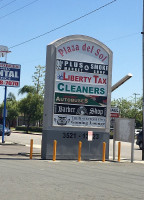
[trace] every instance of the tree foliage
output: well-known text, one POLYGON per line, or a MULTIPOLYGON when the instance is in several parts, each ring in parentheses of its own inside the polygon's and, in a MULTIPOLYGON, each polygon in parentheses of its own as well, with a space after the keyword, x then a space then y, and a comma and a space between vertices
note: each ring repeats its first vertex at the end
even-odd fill
POLYGON ((115 106, 119 108, 120 112, 120 117, 125 118, 131 118, 135 119, 136 127, 142 127, 142 98, 138 98, 136 102, 135 102, 133 98, 133 100, 129 100, 129 102, 127 99, 121 98, 119 99, 114 100, 111 102, 111 106, 115 106))
MULTIPOLYGON (((8 123, 10 128, 10 126, 12 126, 14 121, 16 121, 16 117, 17 118, 19 114, 18 109, 18 101, 17 103, 16 98, 14 94, 10 92, 8 95, 6 105, 7 115, 6 120, 8 123)), ((2 114, 4 108, 4 104, 3 102, 0 106, 0 110, 2 114)))
POLYGON ((31 123, 36 122, 34 121, 42 119, 43 111, 43 99, 41 95, 34 93, 36 94, 28 93, 27 97, 23 98, 19 103, 19 111, 22 113, 24 113, 27 120, 27 133, 28 131, 29 127, 31 123))
POLYGON ((30 93, 36 93, 36 88, 33 86, 26 85, 21 88, 19 90, 18 94, 24 94, 27 93, 25 94, 30 93))
POLYGON ((33 77, 32 75, 34 85, 36 89, 36 92, 41 95, 44 95, 44 87, 45 73, 45 67, 40 65, 36 66, 35 67, 36 72, 35 70, 33 77))

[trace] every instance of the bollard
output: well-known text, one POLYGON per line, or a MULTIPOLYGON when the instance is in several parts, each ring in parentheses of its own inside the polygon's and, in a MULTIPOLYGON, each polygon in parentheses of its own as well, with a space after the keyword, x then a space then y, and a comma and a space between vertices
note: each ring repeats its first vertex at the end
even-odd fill
POLYGON ((57 160, 56 159, 56 150, 57 142, 58 141, 54 140, 53 147, 53 161, 57 160))
POLYGON ((78 152, 78 162, 82 161, 81 160, 81 153, 82 143, 83 142, 79 141, 78 152))
POLYGON ((32 159, 33 149, 33 139, 31 139, 30 142, 30 159, 32 159))
POLYGON ((105 162, 105 156, 106 148, 106 144, 107 143, 103 142, 103 151, 102 158, 102 162, 105 162))
POLYGON ((42 159, 42 139, 41 141, 41 155, 40 153, 42 159))
POLYGON ((121 142, 118 142, 118 162, 120 162, 120 158, 121 148, 121 142))

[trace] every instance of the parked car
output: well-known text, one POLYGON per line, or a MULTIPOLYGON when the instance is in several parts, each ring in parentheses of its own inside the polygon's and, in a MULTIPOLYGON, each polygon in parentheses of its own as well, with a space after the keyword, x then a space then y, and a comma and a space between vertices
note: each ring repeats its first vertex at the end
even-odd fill
POLYGON ((143 132, 141 130, 136 136, 136 140, 137 138, 136 143, 138 146, 139 144, 139 147, 142 151, 143 139, 143 132))
MULTIPOLYGON (((11 130, 9 128, 5 127, 5 135, 10 136, 11 132, 11 130)), ((2 136, 3 130, 3 126, 4 125, 0 124, 0 136, 2 136)))
POLYGON ((135 135, 139 134, 142 130, 143 129, 135 129, 135 135))

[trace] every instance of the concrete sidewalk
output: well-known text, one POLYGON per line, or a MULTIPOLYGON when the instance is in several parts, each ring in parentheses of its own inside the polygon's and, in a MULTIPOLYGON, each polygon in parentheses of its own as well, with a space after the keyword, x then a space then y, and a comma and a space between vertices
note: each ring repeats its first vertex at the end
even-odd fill
MULTIPOLYGON (((29 147, 25 145, 12 142, 7 142, 3 143, 0 143, 0 159, 17 159, 15 158, 20 159, 29 159, 30 151, 30 145, 29 147)), ((39 148, 35 148, 34 146, 33 151, 33 159, 41 159, 41 149, 39 148)))
MULTIPOLYGON (((13 142, 6 142, 4 143, 0 143, 0 159, 6 158, 9 159, 29 159, 30 151, 30 145, 26 145, 20 144, 13 142)), ((40 160, 41 158, 41 145, 34 145, 33 152, 33 157, 34 161, 36 159, 40 160)), ((111 156, 109 156, 109 160, 107 160, 104 162, 105 164, 108 163, 119 163, 117 160, 117 156, 115 161, 113 161, 113 157, 111 156)), ((120 163, 122 164, 123 163, 131 163, 131 161, 132 160, 121 157, 120 163)), ((91 162, 102 163, 103 163, 101 160, 97 160, 87 161, 82 160, 81 163, 91 162)), ((133 163, 144 164, 144 161, 136 160, 135 159, 133 163)), ((63 162, 63 160, 58 160, 55 162, 63 162)), ((77 162, 77 160, 73 160, 76 162, 77 162)), ((70 161, 71 163, 71 160, 70 161)))

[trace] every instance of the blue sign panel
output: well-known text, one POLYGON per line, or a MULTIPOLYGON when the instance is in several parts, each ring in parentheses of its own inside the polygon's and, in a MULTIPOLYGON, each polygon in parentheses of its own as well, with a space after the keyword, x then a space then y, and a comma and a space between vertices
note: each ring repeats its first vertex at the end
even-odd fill
POLYGON ((12 64, 1 62, 0 65, 0 86, 4 86, 19 87, 20 85, 20 73, 21 65, 17 64, 12 64))

